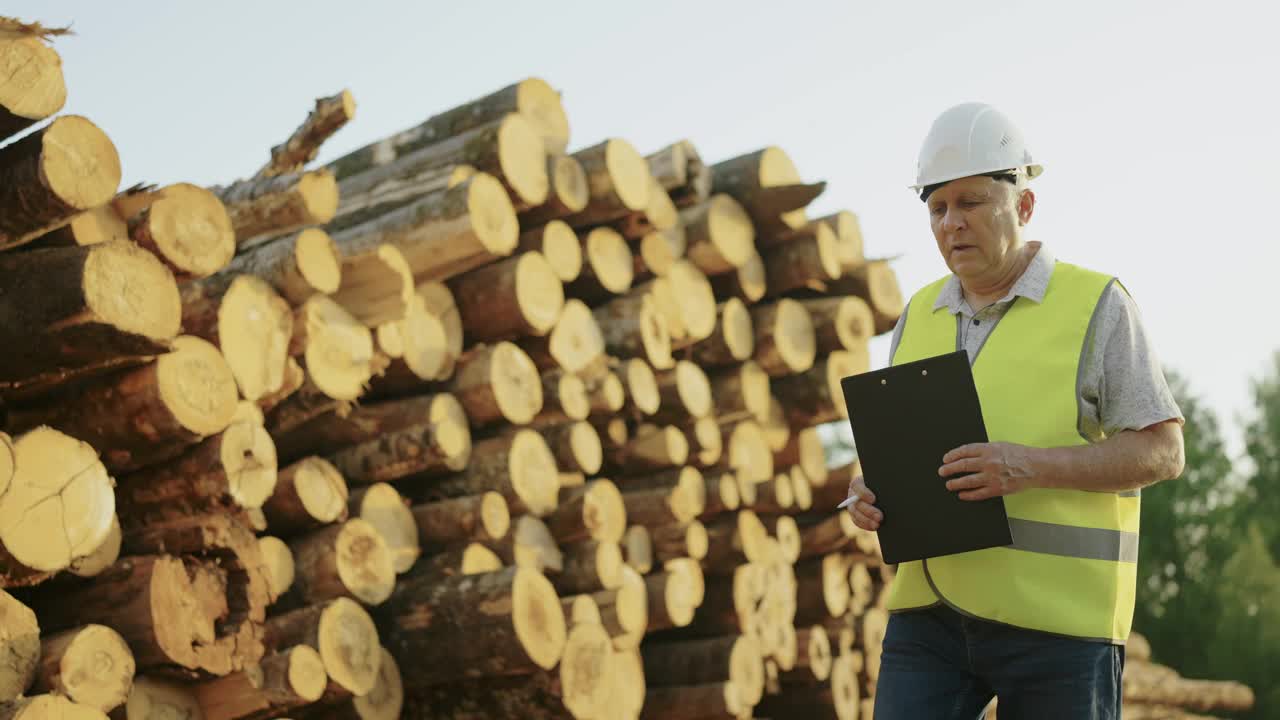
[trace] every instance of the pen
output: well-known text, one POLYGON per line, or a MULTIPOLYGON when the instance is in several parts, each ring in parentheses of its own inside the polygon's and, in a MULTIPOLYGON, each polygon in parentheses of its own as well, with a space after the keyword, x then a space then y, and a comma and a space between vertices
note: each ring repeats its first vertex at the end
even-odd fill
POLYGON ((837 505, 837 509, 842 509, 848 507, 858 499, 858 496, 850 496, 843 501, 837 505))

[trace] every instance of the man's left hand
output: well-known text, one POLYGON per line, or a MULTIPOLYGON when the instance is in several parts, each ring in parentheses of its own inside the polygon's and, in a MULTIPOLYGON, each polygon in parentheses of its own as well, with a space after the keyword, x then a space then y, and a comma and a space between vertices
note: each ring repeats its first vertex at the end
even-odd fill
POLYGON ((981 500, 1013 494, 1035 486, 1036 474, 1034 469, 1033 448, 1012 443, 999 442, 964 445, 945 454, 939 473, 943 478, 967 473, 974 474, 949 480, 946 485, 948 490, 960 492, 958 497, 963 500, 981 500))

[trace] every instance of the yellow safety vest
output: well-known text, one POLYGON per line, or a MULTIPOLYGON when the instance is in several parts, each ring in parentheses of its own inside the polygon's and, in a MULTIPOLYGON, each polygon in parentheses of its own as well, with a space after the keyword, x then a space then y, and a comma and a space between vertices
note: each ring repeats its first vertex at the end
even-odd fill
MULTIPOLYGON (((1032 489, 1005 497, 1013 545, 899 564, 887 604, 892 612, 944 603, 963 613, 999 623, 1085 639, 1124 643, 1130 632, 1134 607, 1140 504, 1139 494, 1055 489, 1032 489)), ((1080 446, 1088 443, 1078 429, 1077 380, 1084 344, 1097 303, 1113 278, 1058 261, 1042 303, 1018 297, 978 353, 972 369, 990 440, 1040 447, 1080 446)), ((944 277, 913 296, 893 365, 960 350, 956 315, 934 305, 946 281, 944 277)))

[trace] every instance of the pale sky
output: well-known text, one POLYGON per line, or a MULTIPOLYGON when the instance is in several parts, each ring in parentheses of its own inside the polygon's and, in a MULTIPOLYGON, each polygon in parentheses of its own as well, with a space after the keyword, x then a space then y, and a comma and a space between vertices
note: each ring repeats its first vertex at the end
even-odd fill
MULTIPOLYGON (((65 111, 86 115, 108 132, 121 152, 126 185, 141 181, 222 183, 253 172, 306 114, 315 98, 349 87, 358 102, 357 119, 326 144, 321 162, 527 76, 541 76, 562 91, 571 126, 571 150, 620 136, 645 153, 686 137, 712 162, 776 143, 788 152, 807 181, 827 180, 827 191, 811 207, 813 216, 847 208, 860 216, 869 255, 903 255, 895 267, 908 294, 946 271, 930 235, 924 207, 908 190, 919 146, 934 116, 953 103, 975 100, 993 103, 1018 123, 1046 174, 1032 183, 1039 200, 1029 237, 1045 242, 1059 258, 1118 275, 1135 297, 1165 365, 1189 376, 1235 437, 1235 417, 1247 407, 1248 381, 1280 345, 1280 324, 1270 307, 1280 282, 1280 237, 1265 210, 1280 194, 1280 44, 1274 38, 1280 14, 1269 2, 696 2, 386 2, 215 2, 9 0, 2 12, 50 24, 73 23, 77 36, 57 40, 70 95, 65 111)), ((873 342, 873 365, 887 362, 887 336, 873 342)))

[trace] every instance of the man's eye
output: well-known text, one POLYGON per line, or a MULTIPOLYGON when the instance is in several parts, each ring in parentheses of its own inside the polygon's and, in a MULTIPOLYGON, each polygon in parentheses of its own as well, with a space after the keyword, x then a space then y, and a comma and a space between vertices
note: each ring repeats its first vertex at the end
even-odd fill
POLYGON ((942 206, 933 206, 931 209, 931 214, 934 216, 940 216, 944 214, 945 208, 942 206))

